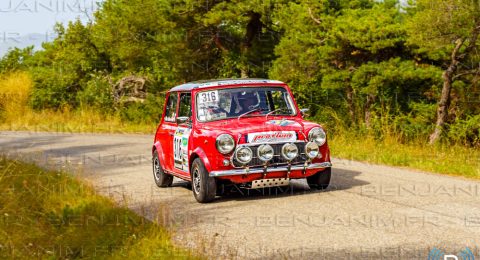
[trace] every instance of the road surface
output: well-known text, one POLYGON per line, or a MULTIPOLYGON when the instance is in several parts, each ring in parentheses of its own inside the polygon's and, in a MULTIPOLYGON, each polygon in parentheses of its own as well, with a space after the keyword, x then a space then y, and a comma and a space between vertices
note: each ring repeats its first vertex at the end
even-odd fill
POLYGON ((126 203, 135 211, 174 230, 173 238, 180 245, 203 250, 206 254, 234 258, 296 258, 403 259, 426 259, 432 248, 437 248, 444 253, 457 255, 468 247, 478 259, 480 242, 480 182, 458 178, 338 159, 334 160, 332 184, 328 191, 311 191, 304 181, 295 181, 289 188, 266 190, 262 193, 246 194, 235 193, 218 199, 209 205, 196 203, 188 184, 176 178, 173 187, 162 189, 155 187, 151 171, 151 150, 152 136, 138 135, 72 134, 12 132, 0 132, 0 152, 9 156, 27 159, 48 167, 63 168, 92 182, 100 193, 126 203))

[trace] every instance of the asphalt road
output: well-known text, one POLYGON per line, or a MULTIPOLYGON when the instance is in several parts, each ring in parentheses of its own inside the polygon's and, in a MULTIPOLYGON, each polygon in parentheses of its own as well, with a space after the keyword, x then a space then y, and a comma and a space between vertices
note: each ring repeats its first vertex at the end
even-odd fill
POLYGON ((159 189, 155 186, 152 175, 150 150, 153 136, 139 135, 107 135, 6 132, 0 132, 0 152, 13 157, 21 157, 49 167, 66 169, 92 182, 101 194, 110 196, 149 218, 167 226, 174 231, 174 240, 181 245, 203 250, 210 255, 221 255, 231 258, 292 258, 407 259, 426 259, 432 248, 437 248, 444 253, 457 255, 468 247, 478 258, 480 249, 480 182, 396 168, 343 160, 334 160, 332 185, 326 192, 311 191, 304 181, 296 181, 288 188, 266 190, 262 193, 241 194, 237 193, 222 197, 209 204, 200 204, 196 202, 187 184, 177 178, 172 188, 159 189))

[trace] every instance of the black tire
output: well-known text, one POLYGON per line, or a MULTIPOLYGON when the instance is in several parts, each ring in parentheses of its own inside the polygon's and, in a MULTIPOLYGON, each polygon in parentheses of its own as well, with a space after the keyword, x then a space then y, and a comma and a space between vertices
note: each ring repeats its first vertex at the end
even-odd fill
POLYGON ((327 168, 311 176, 307 177, 307 182, 309 186, 311 189, 315 189, 322 190, 327 189, 330 183, 331 175, 331 168, 327 168))
POLYGON ((206 203, 211 201, 215 199, 217 189, 216 188, 216 182, 215 178, 209 176, 209 174, 200 158, 196 158, 193 162, 191 169, 192 184, 192 188, 193 194, 196 200, 201 203, 206 203))
POLYGON ((172 185, 173 181, 173 176, 165 173, 162 168, 157 151, 155 151, 152 159, 153 171, 154 178, 155 182, 158 187, 168 187, 172 185))

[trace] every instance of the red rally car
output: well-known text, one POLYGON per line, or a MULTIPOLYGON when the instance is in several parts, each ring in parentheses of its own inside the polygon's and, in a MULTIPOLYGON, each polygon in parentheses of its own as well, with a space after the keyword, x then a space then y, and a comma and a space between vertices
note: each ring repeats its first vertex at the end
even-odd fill
POLYGON ((221 185, 237 185, 242 188, 255 189, 288 185, 291 179, 306 178, 310 188, 323 189, 328 187, 331 175, 330 155, 325 132, 320 125, 303 119, 305 111, 299 109, 288 86, 284 82, 262 79, 232 79, 228 80, 213 80, 188 83, 173 88, 168 92, 162 119, 157 129, 152 150, 154 180, 159 187, 170 187, 175 176, 191 183, 194 196, 198 202, 208 202, 214 199, 221 185))

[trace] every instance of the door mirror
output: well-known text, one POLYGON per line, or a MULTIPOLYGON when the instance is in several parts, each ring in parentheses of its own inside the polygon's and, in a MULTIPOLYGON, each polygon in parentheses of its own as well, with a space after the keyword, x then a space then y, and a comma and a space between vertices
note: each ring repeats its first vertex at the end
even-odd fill
POLYGON ((309 109, 307 108, 302 108, 304 109, 300 109, 300 114, 301 112, 302 117, 305 117, 309 115, 309 109))
POLYGON ((182 124, 190 124, 191 121, 189 117, 177 117, 177 124, 181 125, 182 124))

